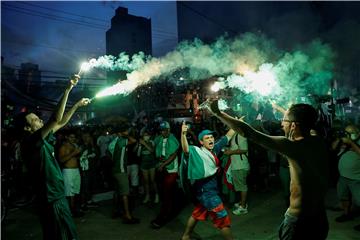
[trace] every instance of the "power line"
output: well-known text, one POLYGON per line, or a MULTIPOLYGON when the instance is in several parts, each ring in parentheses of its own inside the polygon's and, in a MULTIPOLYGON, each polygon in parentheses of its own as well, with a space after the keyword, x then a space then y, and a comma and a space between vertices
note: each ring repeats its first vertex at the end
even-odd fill
POLYGON ((178 0, 178 4, 183 6, 188 9, 192 11, 198 15, 202 17, 210 22, 211 22, 216 25, 217 25, 222 28, 222 29, 233 33, 236 34, 237 32, 218 22, 210 18, 201 12, 189 6, 183 2, 179 1, 178 0))
MULTIPOLYGON (((41 79, 45 78, 46 79, 52 79, 63 80, 67 80, 69 79, 69 75, 64 76, 46 75, 40 75, 41 79)), ((107 79, 101 78, 95 78, 85 77, 87 78, 82 77, 81 80, 84 81, 104 81, 107 79)), ((6 73, 2 73, 2 77, 13 77, 15 74, 6 73)), ((41 81, 43 80, 37 81, 38 80, 34 80, 31 82, 38 83, 53 83, 55 82, 45 81, 41 81)), ((88 84, 91 85, 97 86, 101 86, 104 84, 88 84)), ((25 74, 18 73, 19 76, 27 76, 26 72, 25 74)), ((39 72, 44 72, 41 70, 39 70, 39 72)), ((20 80, 16 80, 14 81, 18 81, 20 80)))
POLYGON ((34 6, 39 8, 46 9, 52 11, 60 12, 66 14, 74 16, 77 16, 90 19, 97 21, 104 22, 104 23, 108 23, 108 21, 103 19, 95 18, 87 16, 79 15, 75 13, 63 11, 58 9, 51 8, 40 6, 39 5, 26 2, 20 1, 20 3, 27 5, 34 6))
MULTIPOLYGON (((34 97, 27 96, 25 95, 19 90, 9 82, 8 81, 4 81, 7 86, 17 94, 24 99, 31 102, 35 101, 38 102, 38 100, 33 98, 34 97)), ((48 105, 50 104, 48 103, 40 102, 43 104, 48 105)), ((53 104, 52 106, 54 106, 53 104)))
POLYGON ((90 25, 90 23, 74 21, 73 19, 69 20, 65 18, 56 16, 54 15, 45 14, 40 12, 37 13, 27 12, 26 11, 34 11, 32 10, 27 9, 24 11, 22 10, 16 9, 20 7, 16 7, 5 5, 3 7, 8 10, 17 12, 25 14, 32 16, 35 16, 53 20, 63 22, 75 24, 88 27, 91 28, 101 30, 105 30, 105 28, 103 27, 97 27, 93 25, 90 25))
MULTIPOLYGON (((38 14, 33 14, 34 10, 26 8, 8 5, 9 4, 2 4, 6 7, 10 7, 8 10, 14 11, 26 14, 28 15, 41 17, 46 18, 53 20, 59 21, 76 24, 93 28, 105 30, 109 28, 108 26, 83 21, 78 19, 70 18, 65 17, 46 13, 37 11, 34 12, 38 14), (29 11, 30 12, 25 12, 21 10, 29 11), (15 9, 11 9, 12 6, 12 8, 16 8, 15 9)), ((26 3, 22 2, 23 4, 35 6, 40 8, 47 9, 53 11, 62 12, 66 14, 78 16, 103 22, 108 22, 105 20, 103 20, 86 16, 75 14, 68 12, 53 9, 39 6, 34 4, 26 3)), ((175 33, 162 30, 158 28, 153 28, 152 31, 160 34, 164 34, 173 36, 177 36, 175 33)))
MULTIPOLYGON (((58 100, 49 99, 41 96, 33 97, 35 96, 30 96, 26 95, 23 93, 16 87, 8 81, 5 80, 5 85, 10 88, 13 92, 23 99, 31 103, 27 105, 29 105, 33 107, 35 106, 37 107, 41 105, 43 105, 41 107, 48 110, 53 110, 56 105, 57 105, 58 101, 58 100)), ((67 103, 70 105, 72 105, 76 102, 70 101, 67 103)))
POLYGON ((32 13, 34 12, 39 14, 43 14, 45 16, 53 17, 61 19, 64 19, 68 21, 75 22, 83 24, 87 24, 91 26, 95 26, 102 27, 106 28, 107 26, 100 24, 88 22, 74 18, 66 17, 58 15, 53 14, 53 12, 49 13, 39 11, 27 8, 21 7, 16 6, 12 5, 5 4, 5 6, 10 7, 17 9, 28 11, 32 13))
MULTIPOLYGON (((39 17, 56 21, 79 25, 101 30, 106 30, 107 26, 100 24, 95 24, 77 19, 64 17, 59 15, 51 14, 46 13, 27 8, 11 5, 7 3, 2 3, 3 7, 7 10, 16 12, 28 15, 35 17, 39 17)), ((82 52, 87 53, 104 54, 101 52, 90 52, 86 50, 75 50, 71 49, 54 47, 54 46, 36 44, 26 43, 22 43, 10 41, 2 41, 11 44, 25 45, 29 45, 42 48, 47 48, 61 51, 82 52)), ((163 40, 170 41, 168 40, 176 41, 177 36, 176 34, 161 30, 158 28, 153 28, 159 30, 152 30, 152 38, 156 40, 163 40)), ((49 10, 53 12, 62 12, 62 13, 81 17, 91 19, 102 22, 107 22, 107 21, 99 19, 76 14, 54 9, 40 6, 38 5, 24 2, 20 2, 25 5, 44 9, 49 10)))
MULTIPOLYGON (((71 23, 80 25, 92 28, 98 29, 105 30, 105 29, 95 27, 75 22, 64 21, 56 18, 48 17, 42 15, 34 14, 18 10, 14 9, 7 8, 5 5, 5 9, 7 9, 13 11, 23 13, 32 16, 36 16, 45 18, 57 21, 71 23)), ((161 33, 152 32, 153 36, 152 37, 159 39, 170 39, 170 36, 161 35, 161 33)), ((177 37, 176 35, 172 35, 172 38, 176 38, 177 37)), ((48 48, 52 48, 56 49, 58 48, 52 47, 46 47, 48 48)), ((80 50, 78 50, 76 51, 79 52, 84 52, 80 50)), ((73 50, 66 50, 69 51, 75 51, 73 50)), ((43 47, 45 47, 44 45, 43 47)))
POLYGON ((89 53, 104 54, 101 52, 92 52, 88 50, 77 50, 64 48, 60 48, 47 45, 36 44, 30 43, 23 43, 11 41, 4 40, 1 42, 5 42, 11 44, 24 45, 28 45, 36 47, 45 48, 54 49, 63 51, 80 52, 89 53))

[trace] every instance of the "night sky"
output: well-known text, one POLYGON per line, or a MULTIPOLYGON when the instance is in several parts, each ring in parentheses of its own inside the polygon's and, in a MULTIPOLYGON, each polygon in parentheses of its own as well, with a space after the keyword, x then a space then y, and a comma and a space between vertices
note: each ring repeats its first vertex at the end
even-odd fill
MULTIPOLYGON (((62 1, 40 2, 25 2, 1 1, 2 21, 2 38, 1 42, 2 52, 6 65, 19 67, 21 63, 27 62, 38 63, 41 71, 57 71, 65 75, 79 71, 79 65, 83 60, 104 55, 105 51, 105 33, 110 27, 110 20, 114 16, 116 8, 120 6, 128 8, 130 14, 151 18, 153 35, 153 56, 158 57, 173 49, 177 43, 177 33, 176 2, 120 2, 114 1, 68 2, 62 1)), ((331 45, 336 52, 337 72, 345 71, 344 82, 358 87, 359 69, 360 43, 360 2, 240 2, 212 2, 197 2, 188 7, 189 23, 182 22, 190 28, 199 27, 199 36, 215 33, 250 32, 262 32, 276 41, 279 46, 285 50, 293 48, 297 45, 318 38, 331 45)))
POLYGON ((115 15, 115 11, 119 6, 128 8, 129 14, 151 18, 153 31, 153 55, 158 56, 173 48, 177 42, 175 2, 136 2, 94 1, 49 1, 33 2, 29 1, 23 2, 5 2, 1 1, 1 10, 2 20, 1 24, 2 36, 1 43, 2 55, 5 59, 5 64, 11 66, 18 66, 22 63, 27 62, 38 64, 41 70, 50 70, 66 73, 77 72, 81 61, 88 58, 101 56, 105 54, 105 33, 110 27, 111 18, 115 15))

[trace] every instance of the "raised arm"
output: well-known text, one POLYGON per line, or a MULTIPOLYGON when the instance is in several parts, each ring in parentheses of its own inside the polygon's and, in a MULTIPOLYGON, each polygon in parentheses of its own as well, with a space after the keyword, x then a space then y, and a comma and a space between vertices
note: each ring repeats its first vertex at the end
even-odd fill
POLYGON ((181 129, 181 144, 183 152, 187 154, 189 151, 189 147, 186 135, 187 135, 188 127, 188 125, 184 122, 186 121, 183 121, 181 129))
POLYGON ((219 110, 218 105, 216 100, 210 103, 209 111, 215 116, 232 129, 248 139, 267 148, 284 154, 291 158, 297 156, 295 145, 295 143, 291 141, 284 137, 276 136, 271 136, 262 133, 256 130, 249 125, 243 121, 232 117, 225 113, 219 110))
POLYGON ((55 125, 53 131, 55 132, 67 124, 73 115, 79 107, 85 106, 89 104, 90 103, 90 99, 86 98, 82 98, 82 99, 77 102, 77 103, 73 105, 69 111, 65 114, 57 125, 55 125))
POLYGON ((70 80, 68 86, 67 86, 61 99, 57 106, 48 122, 44 124, 44 125, 41 129, 41 134, 42 138, 44 138, 52 131, 54 131, 55 127, 60 124, 61 121, 63 117, 64 112, 68 98, 69 94, 72 89, 77 83, 80 77, 79 75, 74 75, 70 80))
POLYGON ((234 130, 230 128, 228 132, 227 132, 225 136, 227 137, 228 141, 230 141, 233 136, 234 136, 235 132, 234 130))

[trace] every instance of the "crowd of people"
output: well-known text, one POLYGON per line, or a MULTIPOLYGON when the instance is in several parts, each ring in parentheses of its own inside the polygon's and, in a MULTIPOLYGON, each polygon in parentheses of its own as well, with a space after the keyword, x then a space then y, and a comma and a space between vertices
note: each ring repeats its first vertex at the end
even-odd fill
MULTIPOLYGON (((37 207, 45 239, 79 239, 73 218, 84 216, 88 207, 98 207, 94 194, 113 189, 114 195, 112 218, 121 218, 123 224, 138 224, 141 220, 132 214, 133 204, 132 198, 141 198, 141 204, 159 204, 159 212, 150 223, 154 229, 163 227, 179 213, 179 207, 191 200, 195 207, 187 223, 182 239, 189 239, 196 223, 210 217, 225 239, 233 239, 230 228, 231 222, 224 204, 228 204, 232 214, 237 216, 251 212, 251 205, 248 201, 248 191, 266 191, 269 186, 269 179, 278 176, 282 183, 286 212, 279 231, 279 239, 303 239, 310 236, 324 240, 329 232, 324 200, 328 186, 337 186, 339 201, 343 214, 335 220, 340 223, 353 220, 360 202, 360 130, 354 123, 345 123, 328 130, 325 138, 317 129, 316 122, 318 118, 316 110, 308 104, 295 104, 288 110, 281 110, 283 117, 282 122, 264 122, 256 115, 250 125, 240 117, 219 111, 216 100, 208 103, 207 110, 214 116, 199 123, 160 121, 145 116, 135 122, 121 121, 114 125, 100 126, 80 126, 74 127, 66 125, 76 110, 91 103, 89 99, 80 99, 68 112, 64 113, 68 96, 80 77, 75 75, 70 81, 58 106, 50 120, 45 123, 34 113, 26 112, 19 114, 15 119, 15 130, 2 128, 2 176, 14 175, 11 185, 15 193, 11 201, 22 200, 29 201, 37 207)), ((360 231, 359 224, 354 229, 360 231)))

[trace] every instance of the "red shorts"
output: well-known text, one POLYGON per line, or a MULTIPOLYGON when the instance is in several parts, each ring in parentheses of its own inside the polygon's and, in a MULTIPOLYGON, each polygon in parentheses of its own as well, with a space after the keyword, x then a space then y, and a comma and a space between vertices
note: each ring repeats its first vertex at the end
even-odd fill
POLYGON ((199 221, 203 221, 207 219, 207 216, 210 216, 215 227, 221 229, 225 227, 230 227, 230 223, 231 223, 229 216, 227 215, 223 217, 218 217, 218 213, 222 211, 226 211, 224 207, 223 202, 216 207, 215 208, 210 210, 206 209, 203 205, 199 204, 196 205, 192 213, 192 217, 197 220, 199 221))

